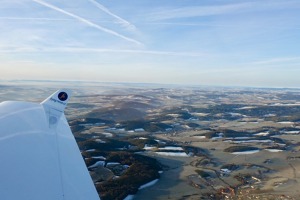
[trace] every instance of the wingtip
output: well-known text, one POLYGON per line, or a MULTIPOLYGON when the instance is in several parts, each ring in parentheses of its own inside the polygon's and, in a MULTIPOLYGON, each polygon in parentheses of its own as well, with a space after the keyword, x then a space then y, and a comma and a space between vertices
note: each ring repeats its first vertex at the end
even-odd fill
POLYGON ((40 103, 43 105, 47 104, 55 107, 65 107, 67 104, 72 94, 71 90, 67 89, 62 89, 58 90, 42 102, 40 103))
POLYGON ((44 108, 45 112, 49 122, 49 127, 56 127, 58 121, 63 114, 67 104, 69 100, 71 95, 71 91, 66 89, 62 89, 60 90, 59 90, 54 93, 41 103, 41 104, 44 108))

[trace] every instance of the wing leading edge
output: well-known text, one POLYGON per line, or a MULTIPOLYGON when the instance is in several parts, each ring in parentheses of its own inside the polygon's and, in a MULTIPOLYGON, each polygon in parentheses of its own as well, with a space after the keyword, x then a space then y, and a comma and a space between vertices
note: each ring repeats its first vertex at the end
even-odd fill
POLYGON ((35 200, 98 200, 100 199, 81 155, 78 147, 63 112, 72 93, 67 90, 59 90, 52 95, 40 104, 21 102, 4 102, 0 103, 0 158, 1 162, 0 173, 0 191, 1 199, 6 200, 16 199, 35 200))

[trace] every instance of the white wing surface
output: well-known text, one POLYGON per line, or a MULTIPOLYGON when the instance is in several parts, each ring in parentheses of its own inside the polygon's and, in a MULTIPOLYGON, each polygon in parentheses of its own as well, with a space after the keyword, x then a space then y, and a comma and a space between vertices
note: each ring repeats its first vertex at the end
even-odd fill
POLYGON ((81 155, 78 147, 63 112, 71 94, 69 90, 59 90, 43 102, 39 104, 23 102, 0 102, 0 200, 17 200, 21 199, 26 200, 98 200, 100 199, 81 155))

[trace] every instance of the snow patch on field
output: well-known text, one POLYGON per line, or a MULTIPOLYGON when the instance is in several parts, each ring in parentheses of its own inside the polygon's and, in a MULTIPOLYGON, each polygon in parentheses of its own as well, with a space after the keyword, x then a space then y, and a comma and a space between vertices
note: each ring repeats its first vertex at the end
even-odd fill
POLYGON ((166 156, 170 156, 185 157, 189 157, 189 155, 188 155, 184 152, 154 152, 157 154, 166 156))
POLYGON ((148 138, 143 137, 139 137, 138 139, 143 140, 147 140, 148 138))
POLYGON ((229 113, 227 113, 234 117, 235 116, 241 116, 243 115, 239 113, 235 113, 231 112, 229 113))
POLYGON ((158 149, 161 150, 176 150, 181 151, 184 149, 181 147, 167 146, 166 147, 160 148, 158 149))
POLYGON ((253 135, 260 136, 265 136, 269 135, 269 132, 261 132, 253 135))
POLYGON ((108 162, 106 166, 108 167, 111 166, 120 165, 120 163, 118 162, 110 162, 109 163, 108 162))
POLYGON ((146 188, 152 186, 157 183, 159 179, 156 179, 154 180, 139 187, 139 190, 145 189, 146 188))
POLYGON ((106 137, 113 137, 113 135, 114 134, 110 133, 104 132, 106 133, 100 133, 106 137))
POLYGON ((283 122, 278 122, 276 123, 283 124, 292 124, 290 125, 294 124, 294 122, 286 121, 281 121, 283 122))
POLYGON ((102 156, 95 156, 91 158, 95 159, 99 159, 106 160, 106 158, 102 156))
POLYGON ((300 132, 300 131, 286 131, 283 133, 288 134, 299 134, 300 132))
POLYGON ((232 139, 240 140, 251 139, 253 137, 235 137, 232 139))
POLYGON ((242 155, 253 154, 259 152, 259 150, 252 150, 250 151, 236 152, 231 153, 231 154, 238 155, 242 155))
POLYGON ((270 152, 282 152, 284 150, 278 149, 264 149, 270 152))
POLYGON ((264 115, 264 117, 275 117, 277 115, 275 114, 268 114, 264 115))
POLYGON ((192 115, 202 117, 209 115, 209 113, 191 113, 192 115))
POLYGON ((100 143, 106 143, 106 142, 100 139, 95 139, 95 142, 100 143))
POLYGON ((295 102, 297 103, 285 103, 287 104, 281 103, 277 103, 270 105, 273 106, 299 106, 300 104, 299 102, 295 102))
POLYGON ((99 161, 94 164, 88 167, 89 168, 96 168, 94 167, 104 166, 105 165, 105 161, 99 161))
POLYGON ((193 136, 194 138, 199 139, 205 139, 207 137, 205 136, 193 136))
POLYGON ((171 116, 172 117, 177 118, 181 115, 177 114, 167 114, 167 116, 171 116))
POLYGON ((237 110, 251 109, 255 108, 257 107, 251 106, 246 106, 244 107, 238 108, 237 110))
POLYGON ((154 140, 160 144, 166 144, 166 142, 159 140, 155 139, 157 140, 154 140))
POLYGON ((265 140, 249 140, 235 141, 231 141, 236 144, 245 143, 272 143, 273 141, 269 139, 265 140))
POLYGON ((146 150, 152 150, 158 148, 154 146, 149 146, 146 144, 143 149, 146 150))

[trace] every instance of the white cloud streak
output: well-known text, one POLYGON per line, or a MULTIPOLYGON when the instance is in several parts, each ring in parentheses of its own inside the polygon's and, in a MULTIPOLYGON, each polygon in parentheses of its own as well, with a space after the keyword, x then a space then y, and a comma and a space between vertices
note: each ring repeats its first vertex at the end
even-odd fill
POLYGON ((194 57, 206 57, 210 55, 204 53, 198 52, 183 52, 161 51, 155 51, 143 50, 117 49, 95 48, 89 48, 71 47, 67 47, 45 48, 36 48, 28 46, 29 47, 23 46, 11 46, 1 47, 0 45, 0 53, 4 54, 17 53, 34 53, 53 52, 74 53, 113 53, 134 54, 139 54, 163 56, 173 56, 194 57))
POLYGON ((114 31, 98 25, 86 19, 74 14, 64 10, 55 6, 39 0, 31 0, 39 4, 54 10, 59 12, 76 19, 81 22, 91 27, 93 27, 101 31, 105 32, 123 39, 130 42, 134 43, 138 45, 143 45, 142 43, 138 41, 127 37, 114 31))
POLYGON ((91 48, 74 48, 62 47, 64 48, 60 48, 56 49, 56 51, 71 52, 86 52, 113 53, 119 53, 138 54, 144 54, 157 55, 176 56, 198 57, 201 56, 208 56, 207 54, 196 52, 181 52, 163 51, 158 51, 140 50, 129 50, 123 49, 125 50, 113 49, 109 49, 91 48))
POLYGON ((264 60, 253 62, 250 64, 259 65, 269 65, 280 64, 284 63, 285 64, 294 62, 299 63, 300 61, 300 57, 285 57, 283 58, 276 58, 265 60, 264 60))
POLYGON ((295 8, 300 7, 299 1, 268 1, 264 2, 258 1, 253 1, 251 2, 247 2, 231 4, 224 5, 202 6, 198 6, 178 8, 175 9, 165 8, 160 11, 154 12, 149 15, 148 19, 151 21, 167 20, 172 19, 184 18, 197 17, 210 16, 228 14, 233 14, 249 12, 258 11, 274 10, 279 9, 291 8, 295 8))
POLYGON ((94 0, 88 0, 98 8, 104 12, 118 20, 119 23, 123 26, 127 28, 132 31, 136 30, 136 27, 132 24, 126 20, 117 15, 113 13, 107 8, 101 4, 94 0))
POLYGON ((70 19, 56 18, 41 18, 25 17, 0 17, 0 21, 1 19, 6 20, 21 20, 28 21, 26 20, 42 21, 70 21, 70 19))

